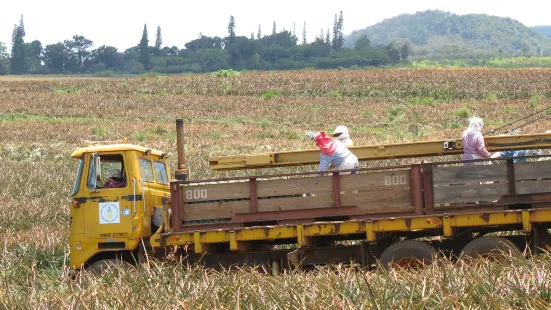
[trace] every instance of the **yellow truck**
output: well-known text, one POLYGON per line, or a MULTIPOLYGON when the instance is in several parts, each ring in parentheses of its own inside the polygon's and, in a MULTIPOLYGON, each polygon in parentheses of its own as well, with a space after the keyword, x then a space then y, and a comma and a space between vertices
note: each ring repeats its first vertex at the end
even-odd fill
MULTIPOLYGON (((190 180, 185 160, 183 120, 176 120, 178 165, 172 179, 167 164, 167 153, 126 143, 96 143, 76 150, 71 156, 79 162, 72 194, 70 237, 70 268, 76 270, 85 269, 100 272, 114 262, 138 263, 150 257, 162 258, 169 252, 178 254, 184 262, 226 267, 241 264, 263 265, 275 273, 289 266, 306 268, 315 265, 354 262, 372 268, 378 260, 385 266, 432 262, 437 253, 449 254, 456 259, 487 255, 496 250, 504 250, 518 255, 527 248, 535 251, 551 243, 547 229, 551 224, 551 161, 539 156, 532 156, 525 162, 514 162, 512 158, 502 158, 489 165, 465 165, 462 161, 424 162, 407 165, 360 168, 355 175, 347 171, 326 171, 319 177, 318 171, 203 180, 190 180), (106 180, 115 174, 120 184, 112 187, 106 180), (491 234, 515 230, 516 234, 491 234)), ((460 139, 411 143, 352 147, 352 151, 361 160, 440 156, 463 153, 460 139)), ((216 170, 249 169, 317 164, 319 160, 319 150, 211 157, 209 166, 216 170)), ((551 148, 551 134, 486 137, 488 151, 551 148)))

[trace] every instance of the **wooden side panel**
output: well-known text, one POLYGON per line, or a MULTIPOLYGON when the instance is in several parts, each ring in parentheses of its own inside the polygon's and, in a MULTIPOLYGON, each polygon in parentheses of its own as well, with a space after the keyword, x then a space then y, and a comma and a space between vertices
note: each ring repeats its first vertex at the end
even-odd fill
POLYGON ((258 201, 258 212, 281 211, 334 207, 333 197, 332 199, 333 191, 332 177, 315 177, 258 181, 257 185, 258 201))
POLYGON ((330 175, 325 177, 312 177, 304 178, 284 179, 260 181, 257 182, 257 196, 260 197, 290 195, 323 193, 327 193, 332 191, 332 179, 330 175))
POLYGON ((379 172, 353 175, 345 175, 341 176, 341 202, 342 206, 353 206, 357 207, 366 213, 395 212, 413 211, 414 209, 411 195, 410 170, 400 170, 398 171, 379 172))
POLYGON ((498 164, 494 165, 485 165, 463 166, 440 167, 438 166, 434 167, 433 172, 433 181, 435 186, 455 184, 472 183, 495 181, 503 182, 507 182, 507 168, 505 164, 498 164))
POLYGON ((478 202, 490 202, 499 200, 500 197, 508 194, 508 188, 506 183, 491 183, 489 184, 473 184, 461 186, 457 186, 441 187, 435 188, 434 197, 436 205, 447 204, 456 204, 478 202))
POLYGON ((514 165, 516 182, 515 183, 517 194, 529 194, 551 192, 551 161, 537 161, 535 162, 517 163, 514 165))
POLYGON ((498 164, 496 165, 454 166, 452 167, 434 167, 433 171, 434 197, 434 204, 436 209, 443 209, 456 207, 457 205, 472 204, 482 202, 493 202, 498 200, 504 195, 508 195, 507 170, 507 164, 498 164))
POLYGON ((230 218, 234 216, 238 213, 249 212, 250 208, 250 189, 249 182, 241 182, 237 183, 224 183, 212 184, 192 185, 184 186, 180 188, 184 197, 184 202, 181 213, 181 219, 185 221, 191 221, 217 219, 230 218))
POLYGON ((210 203, 184 204, 182 218, 186 221, 208 220, 215 219, 233 218, 238 213, 244 213, 249 212, 249 200, 243 201, 216 202, 210 203))
MULTIPOLYGON (((536 161, 538 162, 516 163, 515 166, 515 176, 516 180, 545 179, 551 179, 551 161, 536 161)), ((521 185, 518 182, 517 185, 521 185)))
POLYGON ((188 202, 209 201, 213 201, 229 199, 246 199, 250 198, 250 189, 249 182, 240 182, 238 183, 231 183, 209 184, 185 186, 181 188, 184 192, 185 201, 188 202))
POLYGON ((516 190, 517 194, 531 194, 538 193, 551 192, 551 180, 525 180, 527 181, 516 182, 516 190))
POLYGON ((280 211, 301 210, 306 209, 329 208, 335 206, 332 197, 332 192, 325 192, 323 193, 319 193, 314 196, 308 196, 290 197, 282 198, 260 199, 258 201, 258 211, 261 212, 276 211, 280 211))

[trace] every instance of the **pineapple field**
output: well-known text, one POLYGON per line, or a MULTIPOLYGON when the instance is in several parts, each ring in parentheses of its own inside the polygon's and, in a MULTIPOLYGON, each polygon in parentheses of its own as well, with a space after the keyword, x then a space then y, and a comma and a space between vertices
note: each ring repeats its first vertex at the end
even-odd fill
MULTIPOLYGON (((315 309, 336 308, 340 309, 509 308, 548 308, 551 304, 551 253, 505 266, 486 261, 474 266, 457 266, 446 260, 421 270, 378 270, 371 272, 340 266, 324 267, 311 272, 294 271, 270 277, 253 268, 221 272, 170 262, 151 262, 134 270, 118 272, 99 278, 84 273, 73 279, 67 270, 70 196, 77 164, 69 157, 72 152, 85 144, 84 140, 119 140, 126 137, 129 142, 169 152, 172 171, 176 164, 176 136, 174 120, 181 117, 185 120, 187 162, 193 179, 313 170, 317 167, 278 168, 269 170, 218 172, 208 169, 208 157, 213 156, 315 148, 306 132, 324 130, 330 132, 338 125, 347 125, 355 145, 383 144, 429 140, 459 138, 471 116, 482 117, 488 131, 551 106, 551 69, 386 69, 382 70, 363 70, 244 72, 236 76, 213 75, 147 76, 123 78, 0 78, 0 275, 0 307, 8 309, 150 309, 315 309)), ((551 129, 550 117, 546 117, 522 128, 522 133, 542 133, 551 129)), ((409 159, 362 163, 367 166, 414 162, 422 159, 409 159)))

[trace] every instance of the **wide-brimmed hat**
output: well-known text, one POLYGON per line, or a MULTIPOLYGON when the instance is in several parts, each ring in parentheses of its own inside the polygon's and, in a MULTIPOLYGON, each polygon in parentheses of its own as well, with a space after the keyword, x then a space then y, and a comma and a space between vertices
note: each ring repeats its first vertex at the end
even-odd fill
POLYGON ((348 130, 346 126, 340 125, 338 126, 337 126, 332 134, 333 137, 339 136, 339 135, 343 134, 347 135, 348 134, 348 130))

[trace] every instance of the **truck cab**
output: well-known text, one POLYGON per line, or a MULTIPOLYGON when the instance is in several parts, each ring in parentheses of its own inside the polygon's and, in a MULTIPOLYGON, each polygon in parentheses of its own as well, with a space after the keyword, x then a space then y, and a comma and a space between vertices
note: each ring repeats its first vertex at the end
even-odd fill
POLYGON ((148 247, 148 239, 162 224, 162 204, 164 199, 169 197, 169 173, 166 153, 136 145, 120 143, 99 142, 77 150, 70 155, 79 162, 71 196, 70 217, 70 269, 81 269, 103 260, 114 259, 121 259, 129 261, 136 258, 141 247, 148 247), (109 181, 116 181, 114 185, 109 181))

